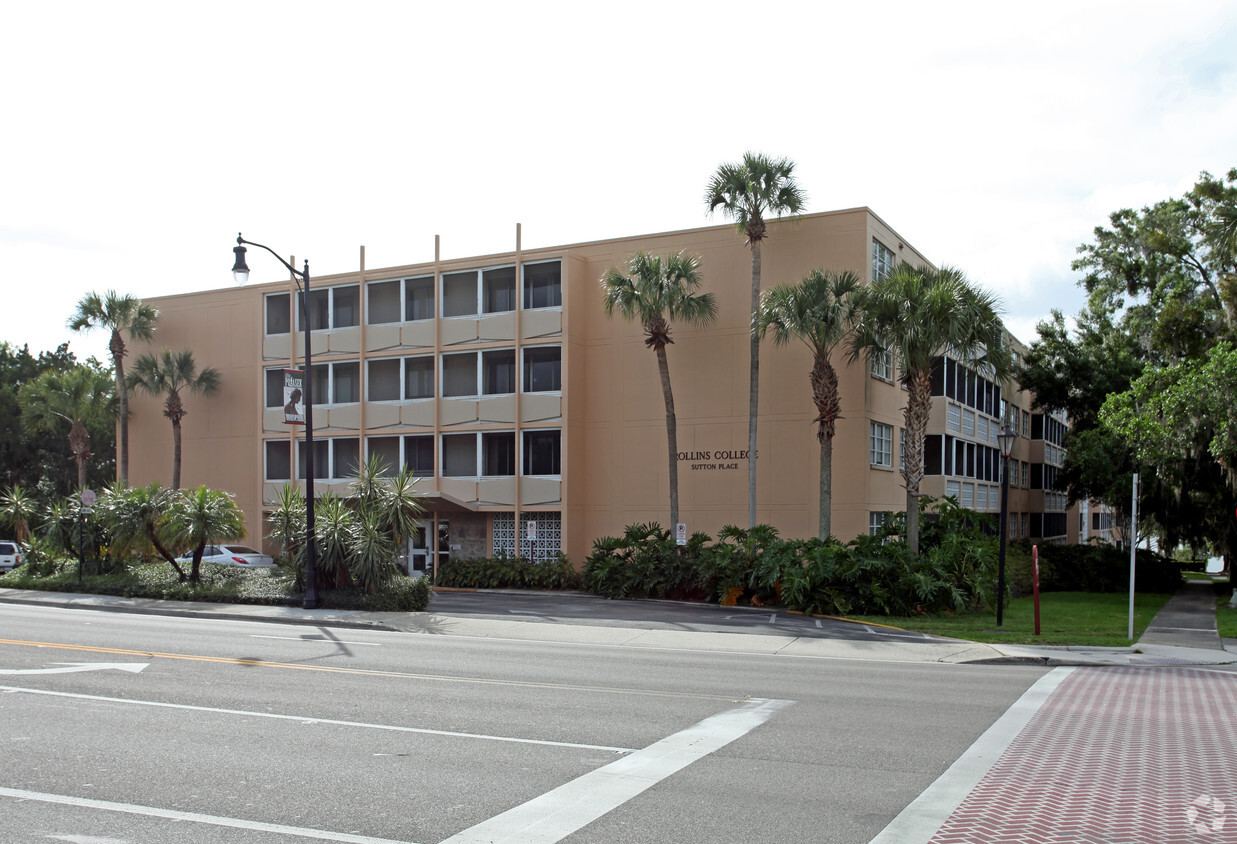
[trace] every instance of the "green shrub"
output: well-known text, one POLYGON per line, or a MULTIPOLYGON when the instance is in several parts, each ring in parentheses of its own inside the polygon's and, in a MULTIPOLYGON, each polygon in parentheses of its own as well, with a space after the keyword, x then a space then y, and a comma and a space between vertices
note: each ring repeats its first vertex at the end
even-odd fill
POLYGON ((436 578, 436 584, 444 587, 493 589, 500 588, 549 590, 578 589, 581 585, 580 575, 561 553, 551 560, 528 561, 523 558, 500 555, 491 558, 469 559, 451 559, 440 562, 436 578))
POLYGON ((386 584, 380 592, 365 594, 366 604, 365 609, 372 611, 401 612, 422 612, 429 606, 431 594, 430 579, 425 577, 396 576, 386 584))
MULTIPOLYGON (((1110 545, 1039 545, 1040 591, 1118 592, 1129 589, 1129 552, 1110 545)), ((1138 549, 1135 556, 1135 587, 1140 592, 1172 593, 1182 584, 1181 568, 1171 560, 1146 549, 1138 549)), ((1007 552, 1007 573, 1013 559, 1017 594, 1026 596, 1031 590, 1031 545, 1025 542, 1011 543, 1007 552)))

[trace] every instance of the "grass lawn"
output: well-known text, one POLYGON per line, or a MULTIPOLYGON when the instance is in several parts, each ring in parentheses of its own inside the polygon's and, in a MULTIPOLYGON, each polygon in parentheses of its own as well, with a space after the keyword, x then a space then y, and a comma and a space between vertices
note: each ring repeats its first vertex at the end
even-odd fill
MULTIPOLYGON (((993 644, 1122 646, 1133 644, 1127 639, 1129 599, 1128 593, 1099 593, 1053 592, 1040 595, 1041 636, 1034 636, 1033 598, 1017 598, 1005 610, 1002 628, 996 628, 995 609, 974 613, 906 618, 855 616, 854 620, 890 625, 919 632, 993 644)), ((1171 595, 1154 593, 1135 593, 1134 635, 1136 640, 1171 595)))

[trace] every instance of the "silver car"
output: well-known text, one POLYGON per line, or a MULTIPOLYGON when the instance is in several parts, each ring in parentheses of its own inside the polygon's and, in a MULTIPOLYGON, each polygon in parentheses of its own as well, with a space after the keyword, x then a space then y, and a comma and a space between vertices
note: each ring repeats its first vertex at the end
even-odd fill
MULTIPOLYGON (((205 563, 252 568, 269 568, 275 565, 274 558, 248 546, 227 544, 229 545, 206 545, 201 561, 205 563)), ((193 552, 187 552, 179 558, 181 562, 192 563, 193 552)))

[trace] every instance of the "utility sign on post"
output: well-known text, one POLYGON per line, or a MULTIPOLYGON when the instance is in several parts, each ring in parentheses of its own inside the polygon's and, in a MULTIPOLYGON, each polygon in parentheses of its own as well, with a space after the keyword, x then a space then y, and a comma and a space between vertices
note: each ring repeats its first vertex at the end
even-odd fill
POLYGON ((687 541, 687 532, 685 523, 679 522, 676 526, 676 544, 679 546, 685 546, 687 541))
POLYGON ((283 369, 283 396, 284 402, 285 424, 296 425, 305 425, 304 388, 304 372, 300 370, 283 369))
POLYGON ((526 538, 531 541, 536 541, 537 537, 537 521, 528 521, 526 524, 526 538))
POLYGON ((81 493, 81 511, 84 513, 91 513, 97 501, 97 496, 94 490, 88 489, 84 489, 81 493))

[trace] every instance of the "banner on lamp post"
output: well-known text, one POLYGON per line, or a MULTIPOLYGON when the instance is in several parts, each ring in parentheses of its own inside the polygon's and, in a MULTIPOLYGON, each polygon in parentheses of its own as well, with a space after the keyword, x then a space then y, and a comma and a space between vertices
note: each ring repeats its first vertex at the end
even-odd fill
POLYGON ((304 386, 304 372, 300 370, 283 369, 283 396, 284 402, 285 424, 294 425, 305 425, 304 386))

